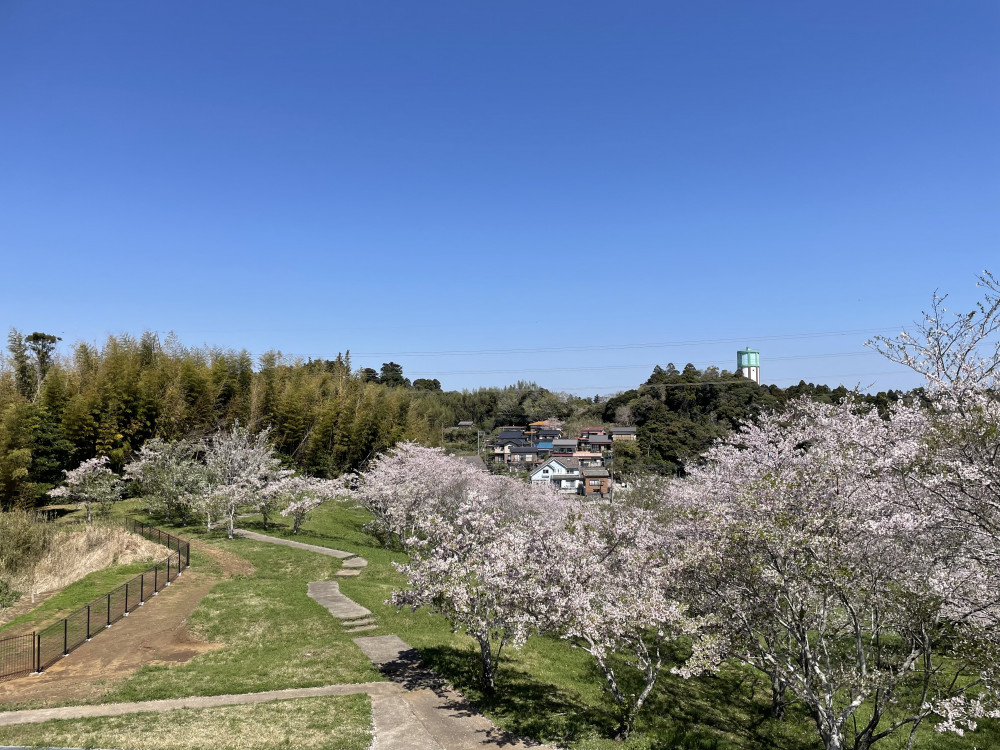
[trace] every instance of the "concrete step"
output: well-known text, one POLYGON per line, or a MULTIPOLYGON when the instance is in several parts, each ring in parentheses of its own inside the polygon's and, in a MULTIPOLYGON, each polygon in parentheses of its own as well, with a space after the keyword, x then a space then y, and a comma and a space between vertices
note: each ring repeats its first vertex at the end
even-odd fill
POLYGON ((345 632, 351 633, 355 633, 374 630, 378 628, 378 626, 374 624, 370 624, 362 626, 357 627, 349 628, 345 632))

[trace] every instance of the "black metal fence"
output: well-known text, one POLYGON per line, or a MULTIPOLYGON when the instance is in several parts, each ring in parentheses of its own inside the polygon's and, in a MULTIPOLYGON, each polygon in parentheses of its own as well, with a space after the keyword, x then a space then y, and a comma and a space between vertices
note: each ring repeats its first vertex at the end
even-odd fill
POLYGON ((164 545, 172 551, 166 559, 55 623, 38 632, 0 639, 0 681, 42 671, 55 662, 135 610, 175 580, 190 563, 190 543, 154 527, 129 520, 125 525, 133 532, 164 545))
POLYGON ((35 633, 28 634, 0 639, 0 681, 29 674, 35 671, 35 633))

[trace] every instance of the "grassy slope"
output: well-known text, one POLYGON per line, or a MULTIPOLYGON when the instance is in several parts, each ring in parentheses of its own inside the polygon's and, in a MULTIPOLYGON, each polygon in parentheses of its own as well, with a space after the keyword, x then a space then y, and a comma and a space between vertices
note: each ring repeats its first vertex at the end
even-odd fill
MULTIPOLYGON (((123 565, 113 566, 94 572, 71 584, 35 608, 22 614, 0 627, 0 635, 11 635, 38 630, 62 618, 152 567, 153 561, 144 561, 123 565)), ((196 564, 196 558, 192 557, 192 564, 196 564)))
POLYGON ((32 746, 111 747, 127 747, 136 750, 173 750, 181 746, 193 750, 270 750, 274 748, 300 748, 314 750, 367 750, 371 743, 370 703, 367 695, 356 695, 281 701, 259 704, 201 709, 184 709, 160 714, 148 713, 102 718, 52 721, 41 724, 0 727, 0 744, 13 743, 32 746))

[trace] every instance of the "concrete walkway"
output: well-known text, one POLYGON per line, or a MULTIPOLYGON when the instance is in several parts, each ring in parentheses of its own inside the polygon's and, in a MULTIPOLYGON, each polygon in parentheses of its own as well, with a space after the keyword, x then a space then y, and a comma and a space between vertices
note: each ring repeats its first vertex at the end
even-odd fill
POLYGON ((352 620, 366 617, 372 614, 370 610, 358 604, 340 592, 339 585, 336 581, 325 581, 308 583, 308 596, 327 608, 330 613, 335 617, 342 620, 352 620))
POLYGON ((356 556, 352 553, 320 546, 307 544, 295 541, 244 530, 240 529, 235 529, 233 533, 238 536, 256 541, 271 543, 308 551, 333 557, 343 559, 354 558, 356 556))
POLYGON ((345 551, 314 545, 299 542, 240 529, 235 529, 234 535, 253 540, 281 545, 342 559, 344 561, 341 569, 335 575, 342 577, 357 576, 362 568, 368 566, 368 560, 345 551))
POLYGON ((121 715, 146 712, 160 712, 188 708, 206 708, 283 700, 363 693, 369 694, 392 691, 393 687, 390 683, 373 683, 345 684, 231 695, 203 696, 138 702, 92 705, 0 712, 0 726, 43 722, 58 719, 75 719, 121 715))

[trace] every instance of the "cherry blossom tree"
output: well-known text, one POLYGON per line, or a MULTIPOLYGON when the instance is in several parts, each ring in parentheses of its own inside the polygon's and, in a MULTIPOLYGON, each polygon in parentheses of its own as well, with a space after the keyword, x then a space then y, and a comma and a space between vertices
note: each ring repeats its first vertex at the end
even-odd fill
POLYGON ((477 472, 464 462, 441 451, 403 443, 391 454, 381 458, 358 478, 357 493, 363 504, 376 514, 378 526, 387 537, 394 536, 411 555, 410 563, 396 566, 407 576, 408 589, 393 592, 390 601, 400 607, 425 607, 446 617, 456 631, 464 631, 478 643, 481 682, 486 693, 495 691, 497 667, 505 647, 519 648, 536 626, 530 601, 540 590, 528 553, 536 546, 532 540, 558 512, 547 513, 565 502, 555 491, 477 472))
POLYGON ((534 574, 540 582, 540 594, 531 602, 539 616, 541 627, 591 654, 604 677, 618 718, 617 739, 628 738, 637 716, 653 689, 663 666, 665 645, 682 637, 691 638, 694 653, 683 667, 673 670, 687 677, 715 666, 719 658, 719 640, 712 635, 713 618, 689 616, 686 605, 674 598, 686 561, 679 547, 683 543, 662 529, 648 510, 620 502, 613 504, 578 504, 566 514, 562 529, 535 536, 534 574), (638 693, 629 690, 623 677, 626 671, 637 674, 641 687, 638 693))
POLYGON ((426 515, 450 506, 456 507, 467 492, 480 478, 479 472, 462 460, 447 456, 441 448, 426 448, 411 442, 404 442, 374 461, 370 467, 358 477, 357 493, 365 508, 375 516, 371 529, 376 535, 382 537, 387 548, 395 541, 401 546, 405 546, 405 540, 412 536, 419 523, 426 515))
MULTIPOLYGON (((912 446, 905 469, 906 487, 897 499, 902 510, 925 517, 952 538, 949 555, 958 558, 957 569, 995 570, 1000 561, 1000 282, 986 270, 977 282, 984 295, 970 312, 950 313, 945 306, 947 296, 934 295, 931 307, 911 331, 903 331, 897 338, 878 337, 869 344, 893 361, 903 364, 924 376, 927 385, 918 402, 896 405, 891 420, 897 439, 912 446)), ((976 667, 984 692, 947 696, 931 706, 945 719, 936 728, 955 731, 975 728, 977 718, 1000 715, 1000 673, 989 630, 996 627, 997 588, 989 574, 979 574, 958 593, 956 607, 978 613, 963 622, 953 651, 976 667)))
POLYGON ((707 567, 701 583, 713 607, 731 627, 733 653, 768 674, 776 691, 788 690, 808 708, 827 750, 843 748, 849 732, 859 750, 908 727, 912 744, 917 726, 931 713, 934 702, 961 697, 970 685, 944 656, 955 657, 963 640, 965 652, 995 649, 995 594, 985 610, 982 588, 988 584, 985 569, 962 551, 956 534, 898 503, 907 481, 905 469, 920 436, 894 429, 894 424, 848 400, 834 407, 800 400, 782 414, 765 415, 710 451, 706 462, 678 486, 674 502, 687 504, 700 538, 718 551, 717 565, 707 567))
POLYGON ((292 534, 296 536, 311 511, 328 501, 340 497, 348 497, 352 495, 351 491, 347 488, 345 479, 331 480, 300 476, 288 476, 278 480, 268 490, 268 494, 282 499, 284 506, 280 512, 282 516, 291 517, 293 522, 292 534))
POLYGON ((529 529, 527 524, 510 523, 508 519, 498 519, 489 493, 471 489, 448 518, 434 511, 419 520, 418 535, 406 541, 413 560, 408 564, 396 567, 407 576, 408 589, 393 592, 390 602, 399 607, 425 607, 445 617, 456 631, 464 631, 475 640, 479 648, 481 686, 487 694, 495 691, 497 667, 505 647, 520 648, 533 630, 534 622, 527 600, 531 591, 518 584, 528 567, 529 529))
POLYGON ((206 488, 207 478, 205 466, 197 460, 197 445, 189 440, 166 441, 154 437, 144 444, 135 458, 124 467, 124 475, 136 484, 145 497, 148 511, 162 516, 170 521, 175 513, 180 514, 182 521, 186 521, 192 509, 192 499, 202 494, 206 488))
POLYGON ((237 424, 229 431, 217 433, 205 448, 204 458, 208 479, 208 490, 197 502, 197 506, 206 518, 207 525, 211 529, 213 517, 225 522, 229 538, 233 538, 236 517, 243 507, 258 507, 269 485, 280 478, 282 474, 281 463, 268 442, 269 430, 264 430, 253 436, 250 430, 237 424))
POLYGON ((95 503, 105 512, 110 512, 111 504, 122 497, 123 487, 120 478, 108 468, 109 460, 107 456, 100 456, 84 461, 74 470, 63 470, 66 476, 64 484, 49 491, 49 496, 56 498, 65 498, 78 502, 85 509, 87 523, 92 522, 92 508, 95 503))

